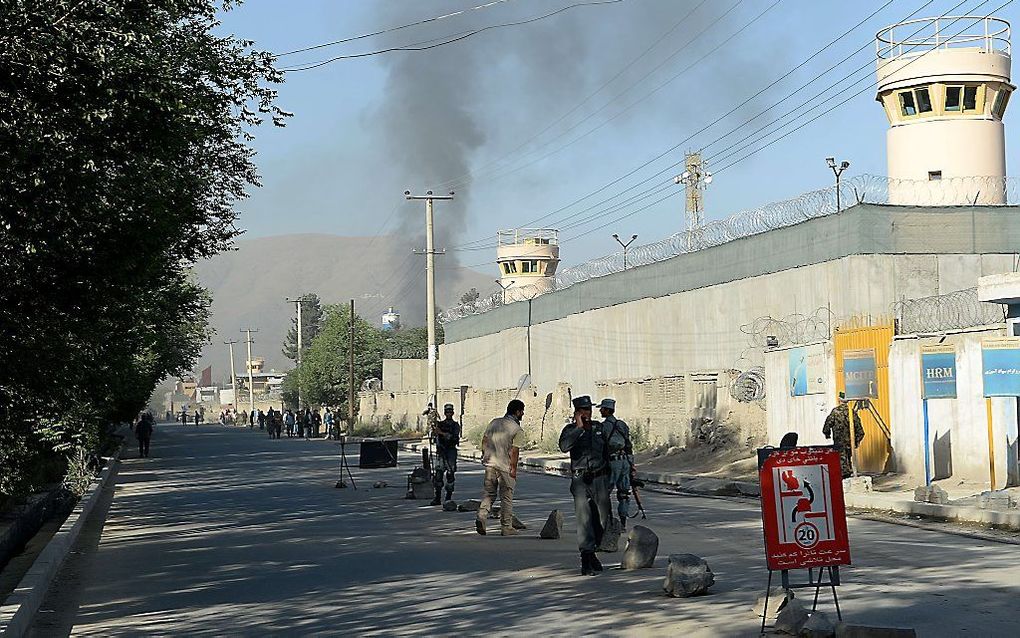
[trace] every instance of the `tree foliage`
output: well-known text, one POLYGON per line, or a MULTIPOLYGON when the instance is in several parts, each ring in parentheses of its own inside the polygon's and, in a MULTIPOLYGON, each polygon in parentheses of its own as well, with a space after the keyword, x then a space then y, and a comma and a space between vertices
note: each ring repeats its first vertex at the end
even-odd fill
MULTIPOLYGON (((322 331, 309 346, 303 355, 301 365, 290 372, 284 382, 284 400, 289 405, 296 406, 298 382, 300 382, 302 404, 335 406, 339 409, 341 415, 347 414, 349 381, 349 356, 351 344, 350 309, 346 304, 326 306, 322 331)), ((358 390, 365 379, 382 376, 382 358, 385 342, 381 331, 359 316, 355 315, 354 336, 354 390, 358 390)))
POLYGON ((265 119, 281 126, 287 114, 275 107, 273 84, 282 80, 270 54, 253 50, 251 42, 213 34, 219 3, 212 0, 4 0, 0 14, 0 269, 5 292, 0 318, 0 496, 32 488, 40 464, 54 453, 67 456, 96 448, 106 424, 136 415, 160 380, 189 370, 207 336, 208 294, 190 278, 190 267, 197 261, 230 247, 236 234, 234 205, 258 179, 249 145, 253 129, 265 119))
MULTIPOLYGON (((321 301, 316 293, 306 293, 299 298, 301 301, 302 349, 306 349, 309 345, 321 331, 323 316, 321 301)), ((298 335, 297 326, 297 312, 291 321, 291 326, 285 338, 282 351, 284 356, 296 362, 298 357, 297 339, 298 335)))

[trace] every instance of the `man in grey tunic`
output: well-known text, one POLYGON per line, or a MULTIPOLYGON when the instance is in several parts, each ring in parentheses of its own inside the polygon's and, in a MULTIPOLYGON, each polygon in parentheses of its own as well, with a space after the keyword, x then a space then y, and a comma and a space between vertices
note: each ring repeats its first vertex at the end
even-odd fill
POLYGON ((604 570, 595 552, 600 544, 611 514, 608 478, 610 473, 608 438, 602 424, 591 419, 592 405, 590 396, 581 396, 573 399, 574 413, 573 421, 567 424, 562 431, 559 440, 559 446, 562 452, 569 452, 571 465, 571 491, 574 501, 582 575, 594 575, 604 570))

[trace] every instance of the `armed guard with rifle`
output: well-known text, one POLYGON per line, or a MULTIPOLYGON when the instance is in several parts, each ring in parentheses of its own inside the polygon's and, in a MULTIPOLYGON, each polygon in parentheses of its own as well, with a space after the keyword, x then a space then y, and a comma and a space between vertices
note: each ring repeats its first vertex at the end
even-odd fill
POLYGON ((455 412, 453 404, 445 404, 444 409, 444 419, 435 423, 432 427, 431 433, 435 446, 435 461, 432 465, 432 477, 435 495, 431 505, 440 505, 444 500, 451 501, 455 486, 455 475, 457 467, 457 449, 461 436, 461 425, 453 417, 455 412), (445 499, 441 498, 445 486, 445 499))
POLYGON ((610 472, 609 485, 610 492, 615 489, 618 503, 617 512, 621 527, 625 528, 629 515, 631 490, 631 478, 633 470, 633 448, 631 440, 629 427, 626 423, 615 416, 616 404, 615 399, 605 398, 600 403, 598 407, 603 420, 603 425, 608 443, 609 463, 610 472))

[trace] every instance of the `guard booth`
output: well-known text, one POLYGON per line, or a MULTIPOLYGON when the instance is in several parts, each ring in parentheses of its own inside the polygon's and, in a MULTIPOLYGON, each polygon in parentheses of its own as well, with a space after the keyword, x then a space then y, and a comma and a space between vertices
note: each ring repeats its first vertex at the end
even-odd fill
POLYGON ((865 432, 865 437, 857 451, 856 460, 858 472, 879 473, 885 471, 891 454, 890 438, 891 434, 889 380, 889 352, 895 330, 893 319, 874 321, 867 319, 853 319, 845 325, 836 329, 833 335, 836 374, 837 398, 843 392, 853 401, 855 413, 859 415, 865 432), (848 393, 848 377, 850 389, 848 393))

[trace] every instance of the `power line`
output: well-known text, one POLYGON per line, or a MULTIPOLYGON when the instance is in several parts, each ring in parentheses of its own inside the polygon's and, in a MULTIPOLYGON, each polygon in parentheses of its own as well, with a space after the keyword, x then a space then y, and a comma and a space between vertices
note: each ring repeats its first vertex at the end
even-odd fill
POLYGON ((494 0, 490 2, 465 9, 393 27, 383 29, 372 32, 297 49, 275 55, 278 58, 355 41, 430 23, 471 12, 488 8, 511 1, 512 0, 494 0))
MULTIPOLYGON (((624 66, 609 79, 575 105, 569 110, 518 146, 502 156, 482 166, 476 171, 470 171, 455 178, 452 178, 437 186, 441 188, 459 185, 468 179, 474 178, 487 172, 489 168, 504 161, 532 143, 571 115, 610 85, 640 60, 646 56, 709 0, 702 0, 694 8, 690 10, 641 53, 624 66)), ((709 25, 705 30, 713 26, 709 25)), ((673 53, 670 58, 677 54, 673 53)))
POLYGON ((458 35, 449 37, 437 43, 419 46, 415 45, 392 47, 361 53, 335 56, 329 59, 314 63, 282 69, 284 71, 306 71, 318 68, 340 60, 361 58, 399 51, 421 51, 433 49, 461 41, 478 34, 491 30, 515 26, 521 26, 549 18, 572 9, 580 7, 616 4, 624 2, 627 0, 590 0, 585 2, 578 2, 545 14, 522 20, 486 26, 466 32, 462 32, 458 35))
MULTIPOLYGON (((544 220, 575 205, 631 176, 674 151, 700 134, 722 121, 752 100, 780 82, 797 70, 859 28, 892 3, 888 2, 804 60, 782 76, 722 115, 689 136, 682 141, 632 170, 569 204, 528 223, 525 226, 544 220)), ((870 45, 870 41, 864 46, 816 76, 782 99, 771 105, 761 113, 741 124, 712 142, 724 139, 761 115, 788 100, 833 69, 849 60, 862 50, 870 45)), ((620 192, 562 219, 565 221, 598 207, 654 179, 660 175, 680 165, 681 161, 672 164, 668 167, 620 192)), ((909 19, 933 2, 929 0, 903 19, 909 19)), ((643 192, 647 193, 659 187, 654 186, 643 192)), ((475 240, 474 244, 485 240, 475 240)))

